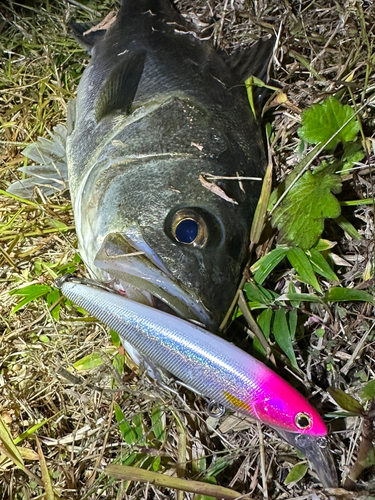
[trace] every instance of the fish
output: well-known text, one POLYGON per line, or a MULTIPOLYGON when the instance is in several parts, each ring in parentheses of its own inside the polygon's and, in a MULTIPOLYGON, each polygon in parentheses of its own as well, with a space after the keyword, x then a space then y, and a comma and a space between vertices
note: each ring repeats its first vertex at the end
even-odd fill
MULTIPOLYGON (((68 186, 72 202, 80 255, 93 279, 112 283, 112 287, 128 298, 166 310, 183 318, 200 322, 209 331, 216 331, 235 296, 248 256, 250 227, 260 192, 266 161, 262 131, 259 121, 250 108, 244 82, 250 74, 267 81, 275 42, 273 38, 260 40, 249 49, 229 56, 213 48, 210 41, 202 41, 168 0, 123 0, 114 21, 97 25, 72 21, 70 25, 74 38, 89 51, 91 59, 79 82, 76 98, 69 103, 66 129, 59 124, 49 138, 41 138, 24 152, 38 164, 21 168, 30 178, 13 184, 7 191, 22 197, 32 197, 35 184, 46 195, 68 186)), ((255 103, 262 104, 264 87, 254 91, 255 103)))
POLYGON ((191 390, 212 402, 257 420, 275 429, 286 440, 290 442, 306 456, 313 465, 324 487, 333 487, 337 485, 337 473, 328 447, 326 426, 316 409, 294 388, 264 364, 236 346, 193 323, 159 310, 123 297, 113 292, 96 286, 93 282, 83 280, 72 275, 66 275, 55 280, 55 284, 67 298, 117 332, 121 340, 134 346, 154 368, 156 379, 158 370, 172 375, 183 382, 191 390))

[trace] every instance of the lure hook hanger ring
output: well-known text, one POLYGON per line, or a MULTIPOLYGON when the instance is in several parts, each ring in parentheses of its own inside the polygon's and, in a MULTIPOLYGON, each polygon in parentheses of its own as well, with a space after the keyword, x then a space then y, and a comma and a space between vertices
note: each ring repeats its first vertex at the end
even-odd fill
POLYGON ((225 411, 225 407, 219 403, 214 400, 213 400, 208 403, 207 409, 209 416, 213 417, 214 418, 219 418, 224 415, 225 411))

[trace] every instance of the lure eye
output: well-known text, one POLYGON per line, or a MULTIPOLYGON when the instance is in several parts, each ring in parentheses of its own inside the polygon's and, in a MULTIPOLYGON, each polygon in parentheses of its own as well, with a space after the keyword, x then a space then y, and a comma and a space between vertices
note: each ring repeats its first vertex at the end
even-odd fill
POLYGON ((304 430, 309 429, 312 425, 312 418, 306 413, 298 413, 295 418, 295 423, 296 425, 299 429, 304 430))

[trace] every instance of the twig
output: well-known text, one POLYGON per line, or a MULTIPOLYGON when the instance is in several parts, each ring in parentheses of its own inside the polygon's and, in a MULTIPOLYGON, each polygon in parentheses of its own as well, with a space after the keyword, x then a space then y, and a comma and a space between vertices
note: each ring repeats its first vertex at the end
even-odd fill
POLYGON ((259 434, 260 450, 261 473, 262 477, 262 491, 264 498, 264 500, 268 500, 267 478, 265 457, 264 444, 263 435, 261 425, 258 421, 257 425, 259 434))
POLYGON ((207 483, 196 481, 177 478, 154 472, 134 467, 119 465, 110 465, 103 470, 108 475, 118 480, 137 481, 144 483, 150 483, 156 486, 180 490, 197 494, 212 496, 216 498, 234 500, 240 497, 249 500, 253 500, 249 497, 244 497, 237 491, 227 488, 207 483))

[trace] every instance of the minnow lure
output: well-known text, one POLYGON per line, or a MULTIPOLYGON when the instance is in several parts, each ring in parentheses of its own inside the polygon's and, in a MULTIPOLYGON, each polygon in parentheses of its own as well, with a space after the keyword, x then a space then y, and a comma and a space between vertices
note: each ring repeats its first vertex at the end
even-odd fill
POLYGON ((55 281, 56 285, 68 299, 84 309, 117 332, 126 347, 132 346, 138 350, 151 367, 164 370, 176 377, 201 396, 223 406, 258 420, 274 428, 283 438, 302 452, 310 460, 324 487, 337 487, 337 473, 325 437, 327 433, 326 426, 318 413, 302 395, 274 372, 259 361, 232 344, 192 323, 159 310, 131 300, 114 293, 102 285, 69 274, 55 281))
POLYGON ((327 432, 325 424, 318 413, 300 393, 265 365, 234 345, 192 323, 164 312, 102 289, 67 280, 61 280, 57 284, 65 296, 117 332, 121 339, 135 347, 152 366, 163 369, 179 379, 195 392, 204 397, 226 407, 258 420, 280 430, 316 436, 325 436, 327 432))

